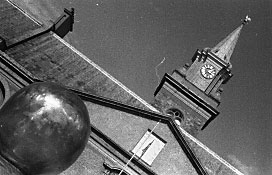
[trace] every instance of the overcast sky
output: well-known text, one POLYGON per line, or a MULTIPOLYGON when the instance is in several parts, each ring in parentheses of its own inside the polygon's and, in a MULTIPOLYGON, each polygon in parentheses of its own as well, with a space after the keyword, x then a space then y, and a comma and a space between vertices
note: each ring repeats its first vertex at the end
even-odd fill
POLYGON ((164 62, 157 69, 161 79, 165 72, 169 73, 190 61, 196 49, 214 46, 241 24, 241 19, 248 15, 252 18, 252 22, 243 29, 231 59, 233 76, 224 89, 220 110, 220 114, 205 130, 201 132, 198 139, 222 157, 230 161, 251 174, 272 174, 272 168, 271 129, 272 124, 271 105, 271 62, 271 32, 272 8, 271 1, 255 0, 208 0, 204 1, 198 0, 65 0, 45 0, 38 2, 30 0, 24 0, 28 7, 36 7, 36 12, 53 19, 61 12, 64 7, 74 7, 76 12, 74 32, 68 36, 70 43, 83 53, 148 102, 152 101, 154 91, 158 83, 158 79, 155 72, 155 67, 165 58, 164 62))

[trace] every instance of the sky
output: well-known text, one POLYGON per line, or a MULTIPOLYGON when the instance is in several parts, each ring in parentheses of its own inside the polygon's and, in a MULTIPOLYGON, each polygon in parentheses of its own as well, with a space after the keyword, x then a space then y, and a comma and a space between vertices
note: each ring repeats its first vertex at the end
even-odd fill
POLYGON ((214 46, 241 24, 241 20, 248 14, 252 19, 251 23, 244 27, 241 34, 231 59, 233 77, 224 87, 220 108, 220 114, 208 127, 199 134, 198 139, 212 150, 247 174, 256 174, 272 175, 272 158, 271 139, 272 128, 271 91, 271 71, 272 63, 271 58, 272 0, 208 0, 204 1, 198 0, 82 0, 44 0, 37 2, 33 0, 23 0, 29 9, 44 16, 45 20, 49 18, 53 20, 61 13, 64 7, 68 8, 74 7, 76 12, 74 30, 67 39, 71 44, 134 92, 150 103, 153 98, 153 94, 159 81, 165 73, 171 73, 175 69, 182 67, 185 63, 189 63, 196 50, 214 46), (157 75, 154 68, 157 67, 157 75))

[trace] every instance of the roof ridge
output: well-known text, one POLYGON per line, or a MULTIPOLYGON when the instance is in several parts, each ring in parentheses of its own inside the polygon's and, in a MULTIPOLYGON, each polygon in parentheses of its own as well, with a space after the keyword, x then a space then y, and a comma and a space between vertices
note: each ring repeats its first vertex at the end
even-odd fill
POLYGON ((82 53, 79 51, 74 47, 54 33, 53 32, 53 36, 69 48, 77 54, 86 61, 97 69, 111 80, 127 92, 139 101, 149 109, 155 112, 159 112, 158 110, 143 99, 119 81, 111 75, 105 71, 105 70, 95 63, 82 53))
POLYGON ((5 0, 17 9, 26 16, 30 19, 35 23, 40 26, 43 26, 43 24, 38 20, 30 14, 28 13, 15 3, 10 0, 5 0))

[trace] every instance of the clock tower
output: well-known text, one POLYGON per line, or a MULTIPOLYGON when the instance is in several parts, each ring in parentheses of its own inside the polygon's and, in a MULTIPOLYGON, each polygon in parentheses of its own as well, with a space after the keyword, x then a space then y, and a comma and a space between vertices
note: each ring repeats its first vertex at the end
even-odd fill
POLYGON ((197 50, 192 58, 192 64, 186 64, 181 68, 174 70, 171 75, 165 74, 155 92, 155 97, 153 105, 162 112, 169 115, 170 117, 174 117, 175 121, 188 132, 193 135, 196 136, 198 132, 206 127, 219 113, 217 109, 220 103, 220 96, 223 90, 221 85, 228 82, 228 81, 232 76, 231 70, 232 66, 230 62, 230 58, 232 54, 243 26, 249 22, 250 18, 247 16, 241 25, 213 48, 206 48, 202 50, 197 50))

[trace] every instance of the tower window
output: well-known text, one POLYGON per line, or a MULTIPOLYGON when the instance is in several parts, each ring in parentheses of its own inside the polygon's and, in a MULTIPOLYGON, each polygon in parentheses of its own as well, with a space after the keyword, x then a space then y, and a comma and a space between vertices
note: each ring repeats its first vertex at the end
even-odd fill
POLYGON ((182 112, 178 109, 174 108, 169 108, 171 109, 166 110, 166 114, 171 115, 177 124, 180 125, 182 122, 184 118, 184 116, 182 112))

